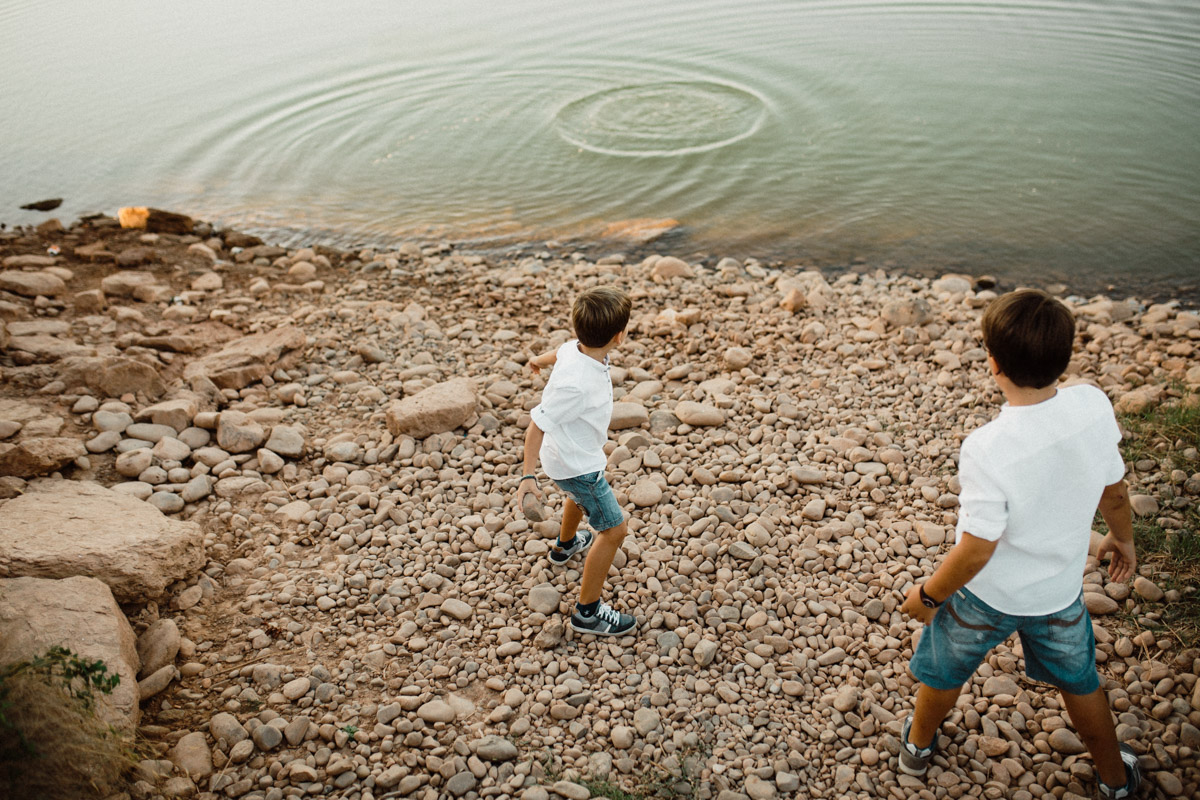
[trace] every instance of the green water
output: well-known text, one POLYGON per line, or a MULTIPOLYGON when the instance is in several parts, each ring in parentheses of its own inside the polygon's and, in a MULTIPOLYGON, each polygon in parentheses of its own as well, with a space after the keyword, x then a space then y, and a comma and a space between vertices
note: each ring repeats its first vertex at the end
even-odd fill
POLYGON ((676 2, 407 2, 170 4, 124 0, 92 4, 0 0, 0 220, 16 225, 46 218, 15 207, 45 197, 64 196, 63 218, 130 204, 153 204, 291 241, 355 245, 411 237, 445 239, 481 249, 549 239, 586 242, 608 223, 633 218, 674 218, 683 227, 660 246, 682 252, 789 259, 836 265, 859 261, 1087 285, 1195 286, 1200 280, 1200 8, 1196 2, 676 2))

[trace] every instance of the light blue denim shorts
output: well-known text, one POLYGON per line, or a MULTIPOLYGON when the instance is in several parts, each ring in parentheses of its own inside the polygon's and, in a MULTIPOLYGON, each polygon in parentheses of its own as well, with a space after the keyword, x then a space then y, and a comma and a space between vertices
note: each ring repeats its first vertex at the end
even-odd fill
POLYGON ((990 650, 1016 632, 1020 637, 1029 678, 1051 684, 1070 694, 1086 695, 1099 688, 1092 623, 1081 593, 1075 602, 1059 612, 1040 616, 1014 616, 997 611, 964 588, 953 594, 939 609, 932 623, 925 628, 909 669, 918 680, 934 689, 947 690, 960 688, 971 676, 990 650))
POLYGON ((616 527, 625 521, 625 516, 615 496, 602 471, 599 471, 565 479, 554 479, 555 484, 571 498, 585 513, 589 523, 597 532, 616 527))

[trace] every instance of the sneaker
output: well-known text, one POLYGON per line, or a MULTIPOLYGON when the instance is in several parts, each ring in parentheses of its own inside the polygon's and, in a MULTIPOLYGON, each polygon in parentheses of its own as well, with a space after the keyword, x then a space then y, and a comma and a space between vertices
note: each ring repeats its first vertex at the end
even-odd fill
POLYGON ((582 616, 577 610, 571 619, 571 626, 573 630, 580 633, 604 636, 619 636, 631 632, 637 624, 634 617, 618 612, 605 603, 600 602, 596 613, 589 617, 582 616))
POLYGON ((899 755, 899 767, 901 771, 909 775, 918 777, 922 776, 927 772, 929 764, 936 750, 937 740, 937 734, 935 734, 933 742, 926 748, 920 749, 911 744, 908 739, 912 721, 911 714, 906 720, 902 729, 901 742, 901 749, 899 755))
POLYGON ((1098 781, 1100 797, 1104 800, 1122 800, 1135 796, 1141 785, 1142 780, 1137 756, 1130 745, 1122 743, 1120 747, 1120 755, 1126 769, 1126 782, 1123 786, 1115 788, 1109 786, 1102 781, 1098 781))
POLYGON ((565 549, 556 544, 549 554, 549 558, 552 563, 556 565, 564 565, 573 555, 585 551, 593 541, 594 535, 591 531, 578 531, 571 545, 565 549))

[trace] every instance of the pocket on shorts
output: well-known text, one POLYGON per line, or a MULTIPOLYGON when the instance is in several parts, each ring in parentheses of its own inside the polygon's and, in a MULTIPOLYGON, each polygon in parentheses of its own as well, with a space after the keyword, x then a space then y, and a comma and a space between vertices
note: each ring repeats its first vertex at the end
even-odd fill
POLYGON ((1044 617, 1040 626, 1042 632, 1049 640, 1064 644, 1076 644, 1086 640, 1090 627, 1090 619, 1081 596, 1078 600, 1063 610, 1044 617))
POLYGON ((948 615, 946 630, 947 636, 955 643, 965 645, 976 645, 995 637, 998 631, 995 613, 966 597, 957 591, 946 602, 940 612, 948 615))

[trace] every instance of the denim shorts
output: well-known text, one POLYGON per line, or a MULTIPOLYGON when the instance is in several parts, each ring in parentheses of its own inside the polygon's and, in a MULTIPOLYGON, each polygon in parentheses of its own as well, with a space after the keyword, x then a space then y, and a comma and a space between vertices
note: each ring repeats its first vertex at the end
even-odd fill
POLYGON ((1038 616, 1013 616, 995 610, 964 588, 953 594, 938 611, 932 623, 925 628, 909 669, 918 680, 934 689, 945 690, 960 688, 972 675, 991 649, 1005 640, 1015 631, 1020 637, 1029 678, 1051 684, 1070 694, 1086 695, 1099 688, 1092 624, 1082 594, 1068 607, 1053 614, 1038 616))
POLYGON ((571 498, 585 513, 591 526, 598 532, 616 527, 625 521, 625 516, 615 496, 602 471, 564 479, 554 479, 555 484, 571 498))

